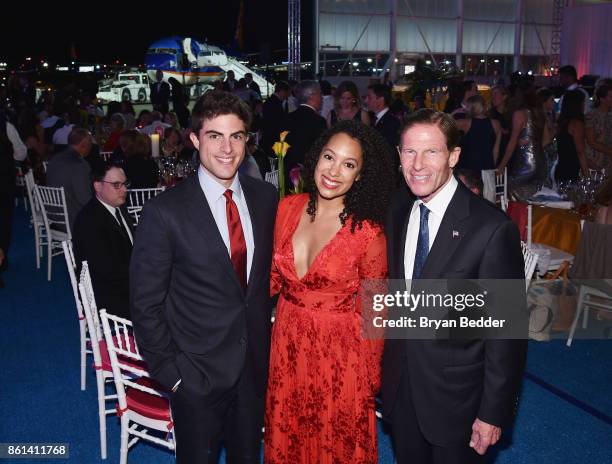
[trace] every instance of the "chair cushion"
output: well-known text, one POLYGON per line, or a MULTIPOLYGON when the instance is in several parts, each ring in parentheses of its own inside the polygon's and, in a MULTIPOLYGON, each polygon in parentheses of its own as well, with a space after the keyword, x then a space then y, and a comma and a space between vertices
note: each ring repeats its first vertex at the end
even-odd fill
MULTIPOLYGON (((100 340, 99 346, 102 364, 102 369, 109 372, 112 372, 112 368, 110 358, 108 351, 107 345, 105 340, 100 340)), ((119 360, 123 363, 138 369, 141 369, 147 371, 148 369, 146 363, 143 361, 138 361, 128 358, 124 356, 118 356, 119 360)), ((135 343, 133 336, 130 335, 130 343, 135 343)), ((112 337, 116 341, 116 337, 112 337)))
MULTIPOLYGON (((172 421, 169 406, 169 402, 167 398, 154 395, 144 392, 135 388, 128 388, 126 392, 127 408, 143 416, 153 419, 167 421, 172 421)), ((135 382, 141 385, 160 390, 164 389, 152 379, 141 377, 135 382)))

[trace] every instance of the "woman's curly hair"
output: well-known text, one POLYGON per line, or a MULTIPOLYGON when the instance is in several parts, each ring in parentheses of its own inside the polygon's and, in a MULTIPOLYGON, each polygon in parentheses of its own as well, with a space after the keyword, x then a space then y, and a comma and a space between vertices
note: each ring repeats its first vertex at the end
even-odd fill
POLYGON ((361 145, 363 161, 359 180, 356 180, 344 197, 344 208, 339 216, 343 226, 350 217, 352 221, 350 232, 354 232, 356 227, 361 228, 364 221, 370 221, 375 224, 382 226, 384 221, 394 183, 391 160, 392 154, 385 139, 373 128, 358 122, 350 120, 340 122, 322 134, 308 153, 305 159, 303 178, 305 183, 305 189, 309 194, 307 213, 311 216, 313 222, 315 218, 318 194, 314 177, 315 169, 323 148, 335 134, 345 133, 361 145))

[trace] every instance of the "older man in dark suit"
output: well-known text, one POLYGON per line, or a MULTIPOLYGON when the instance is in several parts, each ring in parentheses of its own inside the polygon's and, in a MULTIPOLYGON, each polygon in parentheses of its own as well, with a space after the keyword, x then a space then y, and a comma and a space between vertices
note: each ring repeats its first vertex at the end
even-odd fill
MULTIPOLYGON (((397 463, 466 464, 484 462, 484 453, 500 439, 501 429, 512 420, 525 362, 526 340, 447 340, 408 340, 390 339, 386 341, 383 359, 382 397, 384 415, 391 423, 397 463)), ((421 110, 409 118, 402 131, 400 145, 402 169, 409 191, 405 187, 398 192, 393 200, 386 228, 390 278, 395 279, 412 279, 412 285, 418 284, 418 279, 524 279, 524 266, 517 228, 504 213, 471 192, 455 179, 452 172, 459 158, 459 131, 451 116, 431 110, 421 110)), ((525 284, 518 281, 523 293, 525 284)))
POLYGON ((104 308, 110 313, 130 319, 129 304, 129 265, 133 242, 133 234, 126 210, 122 209, 126 201, 128 183, 123 169, 119 165, 103 164, 96 167, 93 173, 93 181, 95 196, 78 214, 74 226, 73 240, 77 262, 87 261, 91 272, 92 282, 97 304, 100 308, 104 308))
POLYGON ((305 155, 310 149, 319 136, 326 130, 327 126, 325 119, 319 113, 321 109, 322 101, 322 95, 320 86, 318 82, 309 80, 304 80, 297 85, 294 92, 300 106, 293 112, 288 115, 284 128, 289 132, 286 140, 290 146, 286 156, 285 166, 287 173, 298 164, 304 164, 305 155))
POLYGON ((247 135, 251 117, 249 109, 236 95, 217 90, 208 92, 197 102, 193 110, 191 139, 199 153, 200 163, 199 171, 147 203, 139 222, 130 269, 132 312, 136 339, 154 378, 170 391, 177 447, 176 454, 178 464, 215 462, 219 439, 223 437, 229 463, 259 463, 268 368, 271 324, 271 302, 269 292, 273 232, 278 192, 270 184, 236 173, 245 156, 247 135))
POLYGON ((90 132, 81 128, 74 128, 68 136, 68 148, 52 157, 48 164, 46 176, 48 187, 64 187, 70 229, 74 231, 74 224, 77 214, 90 200, 92 196, 91 168, 89 164, 84 158, 88 156, 92 149, 92 138, 90 132))

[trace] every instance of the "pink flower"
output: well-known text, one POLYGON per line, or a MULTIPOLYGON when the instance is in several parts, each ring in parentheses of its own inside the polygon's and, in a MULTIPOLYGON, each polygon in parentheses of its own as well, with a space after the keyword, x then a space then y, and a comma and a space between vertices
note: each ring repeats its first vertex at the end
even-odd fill
POLYGON ((290 170, 289 175, 291 181, 295 189, 298 185, 299 184, 301 175, 301 171, 303 167, 300 163, 298 165, 290 170))

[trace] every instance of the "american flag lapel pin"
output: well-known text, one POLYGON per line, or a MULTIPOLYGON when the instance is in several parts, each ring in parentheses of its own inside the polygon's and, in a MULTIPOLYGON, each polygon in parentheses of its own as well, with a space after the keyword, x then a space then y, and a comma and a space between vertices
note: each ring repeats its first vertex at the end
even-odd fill
POLYGON ((459 238, 459 232, 457 230, 453 230, 452 233, 452 237, 455 238, 459 238))

